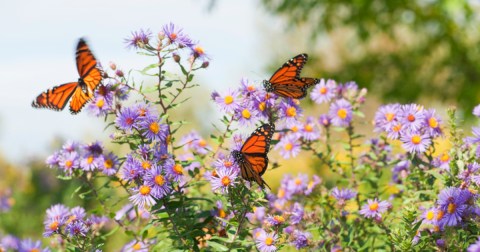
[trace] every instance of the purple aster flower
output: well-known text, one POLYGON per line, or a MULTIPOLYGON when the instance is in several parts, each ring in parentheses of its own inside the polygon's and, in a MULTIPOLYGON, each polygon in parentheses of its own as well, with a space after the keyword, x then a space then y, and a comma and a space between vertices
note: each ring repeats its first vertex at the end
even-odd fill
POLYGON ((284 99, 280 102, 279 107, 279 117, 285 120, 285 126, 286 124, 288 128, 296 124, 298 120, 302 115, 302 109, 300 108, 298 100, 290 99, 284 99))
POLYGON ((75 221, 71 222, 66 225, 65 230, 69 236, 86 236, 89 230, 89 227, 85 224, 83 220, 78 220, 80 221, 75 221))
POLYGON ((463 214, 467 207, 466 203, 471 197, 471 193, 467 190, 465 190, 453 187, 448 187, 440 192, 437 203, 440 210, 444 213, 443 216, 439 222, 443 227, 443 225, 450 226, 455 226, 461 222, 463 214))
POLYGON ((166 174, 168 178, 178 182, 179 181, 180 181, 183 176, 184 178, 184 169, 181 163, 176 163, 172 160, 170 159, 166 161, 162 167, 166 174))
POLYGON ((328 128, 331 124, 331 119, 328 114, 323 114, 319 116, 319 120, 318 120, 320 124, 326 128, 328 128))
POLYGON ((394 122, 391 127, 387 129, 386 128, 387 137, 390 139, 394 140, 398 139, 403 131, 404 127, 402 123, 400 122, 394 122))
POLYGON ((348 83, 338 85, 337 92, 339 95, 339 96, 343 97, 348 100, 353 100, 356 95, 357 97, 358 91, 358 86, 355 82, 351 81, 350 82, 346 82, 348 83))
POLYGON ((255 223, 262 223, 265 217, 266 211, 265 207, 253 207, 253 213, 247 213, 246 217, 247 217, 250 222, 255 223))
POLYGON ((211 177, 210 180, 213 192, 219 189, 224 193, 228 192, 228 187, 233 186, 238 183, 236 179, 238 175, 238 171, 233 169, 218 169, 217 168, 216 173, 218 177, 214 176, 211 177))
POLYGON ((294 194, 302 194, 307 187, 309 182, 309 179, 307 174, 298 174, 294 179, 290 180, 289 181, 287 185, 287 190, 293 193, 294 194))
POLYGON ((480 252, 480 238, 479 236, 476 242, 471 244, 467 249, 467 252, 480 252))
POLYGON ((432 160, 432 164, 433 166, 442 170, 444 170, 449 171, 450 167, 450 157, 447 151, 443 152, 445 153, 439 155, 432 160))
POLYGON ((125 39, 125 43, 126 43, 128 48, 133 48, 137 49, 139 48, 143 48, 148 44, 152 34, 151 33, 149 30, 143 31, 145 30, 138 30, 140 31, 136 31, 132 32, 132 34, 130 38, 125 39))
POLYGON ((292 235, 293 239, 294 240, 290 243, 298 250, 306 247, 309 245, 309 239, 311 238, 311 234, 308 232, 303 232, 298 230, 294 230, 292 235))
POLYGON ((322 78, 319 83, 315 86, 313 90, 311 91, 310 96, 313 101, 318 104, 329 102, 334 98, 335 98, 337 90, 336 89, 337 85, 335 81, 330 79, 326 81, 322 78))
POLYGON ((152 106, 149 104, 142 102, 135 104, 132 109, 134 109, 138 115, 138 119, 142 119, 144 120, 148 118, 153 119, 157 119, 160 117, 159 116, 156 109, 152 106))
POLYGON ((209 58, 209 57, 205 52, 205 51, 201 45, 195 44, 195 45, 192 43, 193 44, 188 47, 191 49, 191 58, 192 56, 193 60, 198 60, 196 59, 206 62, 209 58))
POLYGON ((46 219, 44 222, 44 230, 45 230, 43 234, 44 237, 49 237, 54 234, 59 232, 61 226, 65 223, 66 219, 67 218, 64 218, 60 219, 46 219))
POLYGON ((407 132, 399 139, 403 142, 402 147, 406 150, 411 153, 422 153, 426 151, 427 149, 431 144, 431 140, 429 136, 425 134, 418 133, 412 132, 407 132))
POLYGON ((56 220, 67 219, 67 218, 69 214, 69 208, 61 204, 58 204, 54 205, 48 209, 46 211, 47 216, 45 217, 48 219, 52 219, 56 220))
POLYGON ((220 157, 213 163, 213 167, 214 167, 217 169, 232 169, 239 170, 239 168, 234 159, 232 156, 233 155, 225 155, 227 156, 220 157))
POLYGON ((240 82, 240 92, 243 96, 248 97, 249 97, 255 94, 258 89, 254 84, 255 83, 251 82, 246 78, 242 78, 240 82))
POLYGON ((310 117, 307 117, 306 121, 302 126, 300 132, 300 134, 305 140, 310 141, 318 140, 320 137, 320 133, 318 128, 316 124, 315 126, 315 121, 313 117, 309 116, 310 117))
POLYGON ((285 218, 281 215, 268 215, 265 221, 270 225, 273 226, 279 226, 285 223, 285 218))
POLYGON ((422 213, 422 214, 421 218, 423 219, 422 222, 426 224, 435 225, 437 225, 438 221, 437 219, 438 213, 438 209, 434 207, 427 209, 422 213))
POLYGON ((427 131, 429 135, 433 138, 437 137, 442 135, 442 131, 440 127, 441 123, 442 125, 442 120, 436 115, 435 114, 435 110, 433 109, 429 109, 424 112, 424 118, 427 131))
POLYGON ((20 239, 12 235, 8 234, 4 236, 3 236, 0 241, 0 248, 2 248, 6 250, 10 249, 13 250, 18 250, 21 242, 20 239))
POLYGON ((395 126, 398 121, 398 118, 400 110, 400 105, 398 104, 386 104, 388 105, 381 106, 378 110, 375 115, 374 124, 375 122, 375 131, 388 131, 391 127, 395 126))
POLYGON ((404 128, 411 131, 417 131, 421 129, 424 124, 425 120, 424 108, 416 104, 405 104, 407 105, 402 105, 400 111, 400 120, 404 128))
POLYGON ((126 131, 127 133, 131 133, 132 131, 135 127, 135 123, 138 117, 139 117, 139 113, 137 111, 130 107, 125 107, 123 108, 122 108, 118 116, 115 121, 117 126, 122 130, 126 131))
POLYGON ((392 181, 400 184, 402 181, 402 179, 406 178, 410 172, 411 161, 409 160, 403 160, 399 162, 392 168, 392 181))
POLYGON ((290 223, 295 225, 296 224, 301 223, 299 222, 303 219, 304 213, 304 209, 302 205, 300 203, 296 202, 295 202, 291 211, 291 214, 289 219, 290 223))
POLYGON ((58 168, 60 164, 61 160, 61 156, 59 151, 55 151, 54 154, 53 154, 46 158, 46 163, 49 168, 58 168))
POLYGON ((132 189, 132 196, 129 197, 129 199, 133 204, 142 208, 154 205, 156 202, 152 194, 152 186, 151 186, 146 183, 145 183, 137 188, 132 189))
POLYGON ((87 104, 87 108, 88 112, 94 116, 99 117, 105 116, 110 112, 112 108, 108 101, 102 96, 94 96, 93 100, 87 104))
POLYGON ((368 199, 366 204, 364 204, 362 208, 359 212, 361 214, 365 217, 368 218, 381 218, 381 214, 389 209, 391 205, 389 202, 385 201, 378 201, 378 199, 368 199))
POLYGON ((122 178, 128 181, 133 180, 140 176, 140 175, 143 171, 143 169, 140 161, 132 156, 131 154, 128 154, 124 163, 123 168, 122 174, 122 178))
POLYGON ((246 102, 242 104, 235 110, 235 119, 238 120, 239 124, 243 126, 247 126, 254 125, 258 120, 258 111, 253 108, 252 103, 248 102, 246 102))
POLYGON ((480 117, 480 105, 478 105, 474 107, 473 111, 473 115, 478 116, 476 117, 480 117))
POLYGON ((113 153, 111 152, 103 156, 102 161, 99 165, 99 168, 102 172, 103 173, 108 176, 112 176, 112 175, 116 174, 117 170, 118 170, 119 162, 118 157, 113 153))
POLYGON ((76 142, 72 141, 68 141, 62 146, 62 150, 63 150, 68 153, 75 152, 77 151, 79 144, 76 142))
POLYGON ((263 230, 261 230, 258 235, 255 235, 255 241, 257 249, 261 252, 272 252, 277 250, 276 245, 278 237, 276 233, 267 233, 263 230))
POLYGON ((191 39, 185 34, 183 33, 183 29, 175 26, 172 22, 163 26, 163 33, 168 39, 170 44, 177 44, 181 47, 185 47, 190 46, 193 44, 191 39))
POLYGON ((356 197, 357 194, 358 193, 350 189, 339 189, 338 187, 334 187, 331 192, 332 196, 337 200, 337 204, 338 204, 343 207, 346 203, 346 201, 356 197))
POLYGON ((69 221, 73 221, 80 220, 84 218, 85 218, 86 214, 85 209, 82 207, 79 206, 75 207, 70 210, 70 214, 69 221))
POLYGON ((275 146, 275 149, 280 149, 280 154, 283 158, 287 159, 295 157, 300 153, 301 147, 298 137, 292 134, 288 134, 282 138, 281 139, 275 146))
POLYGON ((352 119, 352 105, 348 101, 344 99, 340 99, 331 104, 328 115, 331 119, 332 125, 339 127, 347 127, 350 123, 352 119))
POLYGON ((468 182, 473 174, 477 172, 480 168, 480 165, 476 162, 468 164, 467 164, 466 168, 457 176, 458 178, 464 180, 462 181, 468 182))
POLYGON ((139 241, 133 240, 125 245, 121 250, 121 252, 149 252, 149 246, 148 244, 141 241, 139 241))
POLYGON ((184 135, 180 141, 180 145, 184 145, 184 150, 191 150, 196 153, 203 155, 207 154, 211 149, 211 147, 207 144, 206 140, 201 137, 196 131, 192 131, 188 134, 184 135))
POLYGON ((472 127, 472 132, 474 136, 472 137, 466 137, 464 141, 467 143, 474 144, 476 144, 480 142, 480 127, 472 127))
POLYGON ((221 110, 226 113, 232 113, 240 107, 240 99, 237 91, 233 90, 228 90, 224 92, 215 97, 214 101, 219 105, 221 110))
POLYGON ((156 165, 154 165, 146 174, 145 179, 146 183, 148 183, 152 189, 151 195, 156 198, 159 199, 163 198, 164 196, 169 194, 171 190, 170 186, 170 182, 167 179, 162 173, 162 172, 161 168, 156 165))
POLYGON ((30 239, 25 239, 20 242, 20 245, 18 251, 21 252, 41 251, 44 252, 50 251, 48 248, 42 249, 42 246, 41 241, 34 241, 30 239))
POLYGON ((316 175, 313 175, 312 179, 308 184, 306 189, 304 193, 306 195, 310 195, 315 187, 322 182, 321 178, 316 175))
POLYGON ((168 127, 166 124, 162 124, 161 125, 160 120, 152 118, 147 118, 139 122, 139 128, 144 131, 143 132, 143 136, 151 140, 152 141, 165 141, 167 137, 168 133, 168 127))
POLYGON ((79 168, 79 161, 77 152, 71 152, 69 153, 64 153, 60 160, 60 166, 65 172, 66 173, 70 175, 73 173, 73 169, 75 169, 79 168))
POLYGON ((88 171, 93 171, 100 166, 100 164, 103 160, 103 156, 96 156, 90 153, 86 153, 84 157, 80 160, 80 166, 83 170, 88 171))

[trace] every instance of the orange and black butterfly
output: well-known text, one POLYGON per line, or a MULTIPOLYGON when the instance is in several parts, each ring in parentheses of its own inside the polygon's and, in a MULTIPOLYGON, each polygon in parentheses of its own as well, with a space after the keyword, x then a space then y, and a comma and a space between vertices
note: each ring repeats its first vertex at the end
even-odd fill
POLYGON ((70 100, 70 110, 72 114, 77 114, 89 100, 93 99, 93 93, 102 81, 102 73, 97 66, 97 62, 95 58, 84 40, 80 39, 77 46, 76 53, 76 59, 77 69, 80 76, 77 82, 70 82, 51 88, 37 96, 37 98, 32 102, 32 106, 36 108, 46 108, 59 111, 64 109, 68 101, 70 100))
POLYGON ((269 150, 270 144, 275 128, 273 122, 268 124, 264 124, 255 130, 245 142, 239 151, 234 149, 231 153, 236 163, 240 166, 242 178, 249 181, 255 181, 262 189, 265 185, 270 188, 261 177, 267 169, 268 163, 268 159, 267 154, 269 150))
POLYGON ((308 54, 300 54, 289 60, 285 63, 278 69, 268 81, 266 80, 263 81, 263 86, 267 92, 272 92, 282 97, 300 99, 305 97, 307 93, 307 89, 311 86, 317 84, 320 80, 315 78, 301 77, 300 76, 301 71, 308 58, 308 54))

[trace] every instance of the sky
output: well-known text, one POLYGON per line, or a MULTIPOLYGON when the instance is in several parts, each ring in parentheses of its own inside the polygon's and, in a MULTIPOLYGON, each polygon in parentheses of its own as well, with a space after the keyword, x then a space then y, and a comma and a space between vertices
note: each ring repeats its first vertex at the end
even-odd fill
POLYGON ((258 80, 268 77, 265 72, 266 63, 273 53, 265 52, 266 30, 274 28, 275 22, 255 0, 235 1, 216 1, 212 10, 208 10, 209 0, 196 1, 192 0, 133 1, 91 0, 75 1, 53 0, 37 1, 0 1, 0 87, 0 154, 12 162, 21 162, 33 157, 44 157, 50 153, 53 139, 60 138, 81 141, 107 138, 102 119, 93 117, 84 112, 77 115, 71 115, 67 108, 61 112, 32 108, 31 103, 36 96, 47 89, 66 82, 76 81, 78 77, 74 59, 74 50, 80 37, 86 37, 90 47, 97 59, 104 65, 114 61, 119 67, 126 69, 140 69, 149 62, 138 56, 131 50, 126 49, 124 41, 134 30, 149 29, 156 34, 164 24, 171 22, 183 28, 185 33, 198 40, 212 59, 209 68, 198 75, 196 79, 210 91, 223 90, 238 84, 242 76, 258 80))

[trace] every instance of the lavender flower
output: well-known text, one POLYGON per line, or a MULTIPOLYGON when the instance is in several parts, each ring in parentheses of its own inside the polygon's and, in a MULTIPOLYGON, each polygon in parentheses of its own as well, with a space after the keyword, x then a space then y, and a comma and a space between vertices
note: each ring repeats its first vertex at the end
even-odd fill
POLYGON ((298 140, 298 136, 296 136, 292 134, 288 134, 285 136, 276 144, 274 149, 280 149, 280 154, 283 158, 287 159, 295 157, 298 155, 301 149, 301 146, 298 140))
POLYGON ((479 236, 476 242, 471 244, 467 249, 467 252, 479 252, 480 250, 480 238, 479 236))
POLYGON ((135 123, 139 115, 136 110, 130 107, 124 107, 120 112, 120 113, 116 119, 116 125, 122 130, 126 131, 127 133, 131 133, 132 131, 135 127, 135 123))
POLYGON ((173 160, 171 161, 165 162, 163 166, 163 170, 164 170, 168 178, 169 178, 176 181, 180 181, 184 174, 183 166, 179 163, 175 164, 173 160))
POLYGON ((421 153, 425 152, 430 145, 431 144, 431 140, 428 135, 412 132, 408 132, 404 135, 400 137, 402 138, 400 139, 403 143, 402 145, 404 149, 411 153, 421 153))
POLYGON ((212 176, 210 180, 212 186, 212 190, 215 191, 219 189, 224 193, 228 192, 228 187, 233 186, 237 183, 236 179, 238 175, 238 171, 233 169, 219 169, 215 171, 217 172, 215 173, 219 176, 218 177, 212 176))
POLYGON ((311 236, 312 235, 308 232, 303 232, 298 230, 294 230, 292 235, 293 239, 294 240, 290 243, 298 250, 299 250, 308 246, 309 244, 309 240, 311 236))
POLYGON ((381 218, 381 214, 386 211, 388 210, 388 208, 392 205, 388 202, 386 201, 378 201, 378 199, 368 199, 366 204, 363 205, 361 210, 358 212, 361 214, 365 217, 368 218, 381 218))
POLYGON ((100 162, 99 168, 105 175, 110 176, 114 175, 117 172, 119 164, 119 161, 117 156, 111 152, 103 156, 103 162, 100 162))
POLYGON ((308 141, 312 141, 316 140, 320 138, 320 133, 318 128, 316 127, 315 122, 313 117, 307 117, 306 121, 302 126, 301 130, 300 131, 300 136, 304 139, 308 141))
POLYGON ((152 187, 146 183, 134 189, 132 189, 133 194, 129 198, 131 202, 135 205, 140 207, 143 208, 146 206, 151 206, 155 204, 155 200, 152 194, 152 187))
POLYGON ((290 127, 296 124, 298 120, 302 115, 302 111, 298 104, 298 101, 296 101, 292 99, 288 99, 286 100, 282 100, 279 106, 279 114, 281 119, 282 117, 285 121, 285 126, 290 127))
POLYGON ((467 207, 466 203, 470 199, 471 195, 470 191, 452 187, 448 187, 440 192, 437 203, 440 210, 442 210, 444 214, 439 223, 442 225, 451 226, 455 226, 461 222, 463 214, 467 207))
POLYGON ((387 131, 392 127, 394 126, 397 121, 398 123, 398 117, 400 110, 400 105, 398 104, 386 104, 388 105, 381 106, 378 110, 375 115, 374 124, 375 122, 375 131, 387 131))
POLYGON ((442 121, 439 117, 435 115, 435 110, 433 109, 429 109, 424 112, 424 118, 427 131, 429 135, 433 138, 437 137, 442 135, 442 131, 440 127, 442 121))
POLYGON ((291 211, 291 215, 289 220, 291 224, 295 225, 296 224, 301 223, 299 222, 303 219, 304 213, 304 209, 302 205, 300 203, 296 202, 295 202, 291 211))
POLYGON ((305 195, 310 195, 315 187, 322 182, 321 178, 316 175, 313 175, 312 180, 308 183, 307 187, 304 192, 305 195))
POLYGON ((20 242, 20 245, 18 251, 21 252, 41 251, 44 252, 50 251, 48 248, 42 249, 41 245, 41 241, 34 241, 30 239, 25 239, 20 242))
POLYGON ((239 124, 243 126, 249 126, 255 124, 258 120, 257 116, 258 114, 257 110, 254 109, 251 103, 244 103, 239 106, 237 110, 235 110, 235 119, 238 120, 239 124))
POLYGON ((417 131, 423 126, 425 118, 423 107, 420 106, 415 104, 409 104, 405 105, 402 105, 401 108, 400 112, 401 122, 405 128, 405 129, 413 131, 417 131))
POLYGON ((162 172, 161 168, 155 165, 154 165, 151 170, 150 170, 146 173, 145 180, 149 185, 152 189, 151 195, 156 198, 159 199, 163 198, 164 196, 169 194, 171 190, 170 186, 170 182, 167 179, 162 173, 162 172))
POLYGON ((167 137, 168 133, 168 126, 165 124, 161 124, 159 120, 149 117, 148 117, 143 120, 139 122, 139 128, 143 131, 142 135, 148 139, 152 141, 165 141, 167 137))
POLYGON ((334 80, 330 80, 330 79, 326 81, 322 78, 319 83, 313 89, 310 94, 311 98, 315 103, 319 104, 327 102, 330 102, 336 95, 336 83, 334 80))
POLYGON ((219 105, 221 110, 226 113, 232 113, 240 108, 240 104, 239 102, 238 91, 229 90, 217 96, 215 96, 215 102, 219 105))
POLYGON ((277 250, 275 249, 277 249, 275 245, 277 241, 278 237, 276 233, 267 233, 263 230, 261 230, 257 236, 256 234, 255 241, 257 249, 261 252, 272 252, 277 250))
POLYGON ((129 38, 125 39, 125 43, 127 44, 127 47, 132 48, 138 49, 139 48, 143 48, 148 44, 151 37, 151 33, 149 30, 143 31, 145 30, 138 30, 140 31, 136 31, 132 32, 132 36, 129 38))
POLYGON ((350 123, 352 119, 352 105, 348 101, 344 99, 340 99, 331 104, 329 111, 329 116, 333 125, 339 127, 347 127, 350 123))
POLYGON ((69 236, 86 236, 89 229, 85 223, 81 220, 77 221, 75 221, 71 222, 66 225, 65 230, 69 236))
POLYGON ((478 106, 475 106, 472 113, 474 113, 472 114, 478 117, 480 117, 480 105, 476 105, 478 106))
POLYGON ((358 193, 350 189, 339 189, 338 187, 334 187, 331 192, 332 196, 336 199, 338 204, 343 207, 346 203, 346 201, 356 197, 357 194, 358 193))
POLYGON ((167 37, 170 44, 177 44, 181 47, 185 47, 192 46, 193 44, 192 40, 185 34, 183 33, 183 29, 175 26, 172 22, 163 26, 163 34, 167 37))

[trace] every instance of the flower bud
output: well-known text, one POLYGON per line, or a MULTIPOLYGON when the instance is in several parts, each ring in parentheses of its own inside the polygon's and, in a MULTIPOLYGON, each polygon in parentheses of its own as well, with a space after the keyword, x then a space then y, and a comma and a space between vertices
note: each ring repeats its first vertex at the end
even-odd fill
POLYGON ((116 64, 114 62, 110 62, 109 65, 109 66, 112 70, 116 70, 116 64))
POLYGON ((202 64, 202 68, 207 68, 209 66, 209 62, 208 61, 204 61, 202 64))
POLYGON ((173 58, 176 63, 179 63, 181 58, 178 54, 173 54, 173 58))
POLYGON ((116 70, 115 74, 119 77, 123 77, 124 75, 123 71, 119 70, 116 70))

